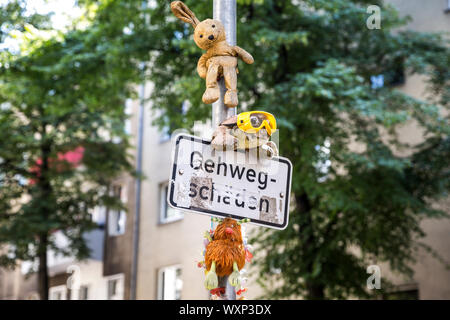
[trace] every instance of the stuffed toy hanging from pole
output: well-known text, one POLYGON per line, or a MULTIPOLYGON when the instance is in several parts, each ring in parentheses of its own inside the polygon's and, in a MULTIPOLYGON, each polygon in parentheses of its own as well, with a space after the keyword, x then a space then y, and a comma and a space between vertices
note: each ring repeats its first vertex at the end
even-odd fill
POLYGON ((262 111, 253 111, 249 112, 244 112, 236 116, 231 117, 222 122, 213 134, 211 144, 214 149, 219 151, 232 150, 243 150, 247 151, 253 149, 257 149, 259 155, 264 158, 270 159, 275 156, 278 156, 278 150, 277 146, 273 141, 269 141, 272 134, 277 130, 275 117, 270 113, 262 111))
POLYGON ((171 3, 171 9, 175 16, 186 23, 190 23, 194 28, 194 40, 198 47, 207 51, 200 58, 197 65, 197 71, 200 77, 206 79, 206 89, 201 100, 207 104, 211 104, 217 101, 220 95, 218 80, 223 77, 225 81, 225 86, 227 90, 224 97, 224 103, 228 108, 233 108, 238 105, 237 86, 237 70, 238 57, 248 64, 252 64, 254 61, 253 57, 246 51, 238 46, 232 46, 227 43, 226 38, 225 29, 223 25, 220 21, 212 19, 207 19, 201 22, 197 18, 193 12, 181 1, 175 1, 171 3))
POLYGON ((224 218, 218 225, 212 234, 208 236, 208 241, 204 256, 204 263, 206 271, 205 287, 209 290, 214 290, 219 286, 218 277, 222 277, 229 276, 228 280, 231 285, 235 287, 241 284, 239 271, 244 267, 246 261, 249 261, 249 255, 251 255, 245 245, 242 237, 241 228, 241 224, 249 219, 243 219, 239 221, 229 218, 224 218))

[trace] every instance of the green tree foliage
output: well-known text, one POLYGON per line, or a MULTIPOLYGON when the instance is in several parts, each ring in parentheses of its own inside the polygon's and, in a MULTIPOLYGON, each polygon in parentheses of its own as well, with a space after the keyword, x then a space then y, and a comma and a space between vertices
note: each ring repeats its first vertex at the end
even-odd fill
MULTIPOLYGON (((424 246, 419 240, 425 235, 419 224, 424 217, 442 217, 447 214, 431 208, 430 203, 446 194, 449 186, 448 158, 450 150, 448 116, 443 112, 449 105, 449 72, 450 58, 447 40, 441 35, 397 30, 407 22, 391 7, 379 1, 318 0, 312 1, 238 0, 238 43, 255 57, 254 65, 241 64, 238 82, 240 105, 238 110, 263 109, 276 115, 279 126, 281 154, 289 158, 294 165, 290 224, 285 231, 260 230, 253 240, 264 254, 256 259, 261 282, 270 298, 283 298, 302 295, 314 299, 366 296, 366 268, 371 261, 388 262, 392 270, 411 276, 416 249, 424 246), (426 102, 407 96, 396 88, 404 71, 407 75, 418 74, 426 76, 430 100, 426 102), (414 122, 423 133, 424 141, 418 145, 410 145, 398 137, 400 127, 414 122), (382 13, 381 30, 369 30, 366 26, 368 4, 379 4, 382 13), (384 85, 378 88, 372 86, 371 77, 384 75, 384 85)), ((200 102, 205 82, 196 75, 196 62, 201 53, 192 40, 192 29, 176 20, 171 14, 168 2, 157 1, 149 11, 150 22, 151 78, 155 87, 152 97, 154 107, 161 115, 155 123, 173 128, 192 128, 193 120, 210 118, 210 106, 200 102), (183 100, 189 100, 193 106, 184 114, 181 108, 183 100)), ((212 1, 185 1, 201 20, 212 16, 212 1)))
POLYGON ((48 299, 47 251, 51 249, 58 254, 76 256, 79 260, 88 257, 89 250, 82 235, 97 226, 91 220, 91 212, 97 205, 112 208, 122 208, 123 204, 109 192, 112 181, 120 175, 133 169, 129 138, 124 129, 125 120, 124 103, 127 98, 133 96, 133 82, 141 81, 141 72, 136 61, 131 61, 113 30, 115 26, 97 21, 87 21, 90 27, 83 29, 73 29, 64 34, 39 30, 30 25, 25 25, 24 32, 18 39, 20 46, 20 52, 2 51, 0 65, 0 251, 0 264, 13 267, 20 260, 39 262, 39 290, 41 299, 48 299), (73 163, 64 158, 67 153, 82 149, 83 155, 81 161, 73 163), (69 241, 67 247, 59 248, 55 241, 55 231, 61 231, 69 241))

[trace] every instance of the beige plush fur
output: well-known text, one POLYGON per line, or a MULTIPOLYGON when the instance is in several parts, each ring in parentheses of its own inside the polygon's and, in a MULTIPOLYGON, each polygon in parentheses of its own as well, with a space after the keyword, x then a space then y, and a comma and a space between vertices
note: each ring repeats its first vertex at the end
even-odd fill
POLYGON ((238 103, 237 90, 237 75, 238 71, 237 66, 237 57, 241 58, 246 64, 252 64, 254 61, 253 57, 245 50, 237 46, 232 46, 227 43, 224 26, 219 20, 207 19, 201 22, 197 18, 193 12, 181 1, 175 1, 171 3, 171 9, 175 16, 181 20, 191 24, 194 28, 194 40, 198 47, 207 51, 200 58, 197 65, 197 71, 200 77, 206 79, 206 89, 201 100, 207 104, 211 104, 219 99, 220 92, 217 80, 223 77, 225 81, 225 86, 227 90, 224 99, 224 103, 228 108, 236 107, 238 103))

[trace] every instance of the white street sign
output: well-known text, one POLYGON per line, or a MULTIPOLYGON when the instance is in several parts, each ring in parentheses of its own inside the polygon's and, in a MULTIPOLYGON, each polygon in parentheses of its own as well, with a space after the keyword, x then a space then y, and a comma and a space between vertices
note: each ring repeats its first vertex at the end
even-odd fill
POLYGON ((180 134, 174 138, 171 179, 169 184, 168 203, 174 208, 191 212, 221 217, 231 217, 235 219, 249 218, 251 223, 278 229, 286 228, 288 221, 292 168, 292 164, 287 158, 277 157, 270 159, 258 159, 256 152, 230 151, 217 151, 212 148, 209 141, 197 137, 184 134, 180 134))

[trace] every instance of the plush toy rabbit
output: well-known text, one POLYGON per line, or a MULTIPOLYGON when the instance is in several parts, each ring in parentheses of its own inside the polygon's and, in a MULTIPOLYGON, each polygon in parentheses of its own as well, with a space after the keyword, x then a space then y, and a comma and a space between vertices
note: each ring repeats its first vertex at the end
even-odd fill
POLYGON ((246 64, 252 64, 254 61, 253 57, 245 50, 237 46, 232 46, 227 43, 224 26, 219 20, 207 19, 201 22, 197 18, 193 12, 181 1, 175 1, 171 3, 171 9, 175 16, 181 20, 191 24, 194 28, 194 40, 198 47, 207 51, 200 58, 197 65, 197 71, 201 78, 206 78, 206 89, 201 100, 206 104, 210 104, 218 100, 220 95, 220 90, 218 84, 218 79, 223 76, 225 80, 225 86, 227 90, 224 97, 224 103, 228 108, 236 107, 238 103, 237 90, 237 57, 241 58, 246 64))

